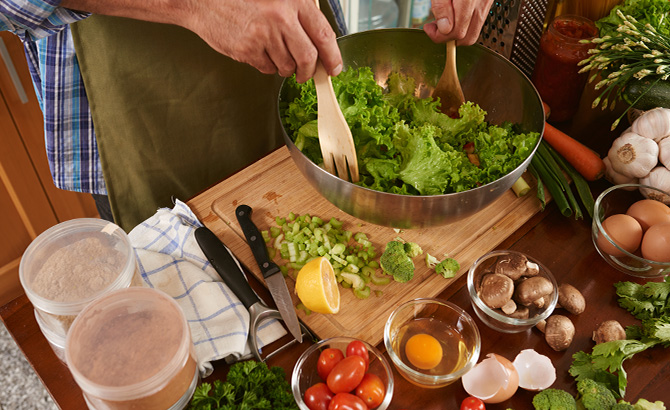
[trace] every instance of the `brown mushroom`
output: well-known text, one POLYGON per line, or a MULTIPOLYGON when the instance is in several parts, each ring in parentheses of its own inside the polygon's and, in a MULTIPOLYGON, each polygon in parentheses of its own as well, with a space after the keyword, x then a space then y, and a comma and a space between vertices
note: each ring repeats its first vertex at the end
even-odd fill
POLYGON ((527 268, 526 263, 527 265, 528 260, 524 255, 518 254, 510 254, 508 255, 500 256, 496 264, 495 269, 495 273, 507 276, 514 280, 519 279, 525 272, 527 268))
POLYGON ((585 299, 581 292, 573 286, 564 282, 558 289, 558 302, 557 306, 565 309, 569 312, 576 315, 581 314, 585 310, 586 304, 585 299))
POLYGON ((523 276, 530 277, 539 275, 539 265, 536 263, 529 261, 526 264, 526 271, 523 276))
POLYGON ((561 351, 567 349, 572 342, 575 334, 575 328, 573 323, 568 317, 561 315, 552 315, 547 318, 544 326, 545 340, 552 349, 556 351, 561 351))
POLYGON ((511 299, 506 303, 506 304, 501 307, 502 312, 506 315, 510 315, 514 313, 517 309, 517 305, 515 301, 511 299))
POLYGON ((522 306, 517 306, 517 309, 512 313, 507 315, 511 318, 520 319, 528 319, 530 315, 530 311, 529 311, 528 307, 522 306))
POLYGON ((482 279, 481 286, 478 295, 483 302, 489 307, 493 309, 500 308, 506 304, 511 299, 514 292, 514 282, 507 276, 495 273, 486 275, 482 279))
POLYGON ((536 276, 525 279, 516 286, 514 298, 517 302, 525 306, 529 306, 539 299, 553 292, 553 284, 547 278, 540 276, 536 276))
POLYGON ((593 337, 592 338, 596 344, 604 343, 615 340, 626 340, 626 335, 625 330, 619 322, 615 320, 608 320, 601 323, 593 333, 593 337))

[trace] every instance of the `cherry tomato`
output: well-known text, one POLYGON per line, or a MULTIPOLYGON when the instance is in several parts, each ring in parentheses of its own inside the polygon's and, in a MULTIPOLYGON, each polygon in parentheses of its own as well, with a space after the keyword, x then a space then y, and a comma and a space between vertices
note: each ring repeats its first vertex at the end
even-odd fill
POLYGON ((368 408, 372 409, 380 405, 384 399, 385 393, 385 387, 383 382, 377 375, 370 373, 366 373, 361 382, 356 389, 356 396, 360 398, 364 401, 368 408))
POLYGON ((310 387, 305 391, 304 395, 304 399, 305 403, 310 410, 327 410, 330 402, 334 395, 329 389, 325 383, 321 382, 310 387))
POLYGON ((344 358, 344 354, 341 350, 334 348, 327 348, 321 352, 318 360, 317 367, 317 371, 322 380, 326 380, 328 375, 335 365, 344 358))
POLYGON ((471 396, 464 399, 461 404, 460 410, 485 410, 485 406, 483 402, 479 399, 471 396))
POLYGON ((328 410, 368 410, 367 406, 361 399, 354 395, 349 393, 339 393, 334 396, 329 405, 328 410))
POLYGON ((329 388, 334 394, 353 391, 361 381, 365 373, 365 364, 363 359, 359 356, 349 356, 338 362, 329 374, 326 381, 329 388))
POLYGON ((346 352, 346 357, 355 355, 359 356, 364 359, 365 365, 365 371, 369 370, 368 369, 369 361, 369 357, 368 350, 364 343, 358 340, 354 340, 347 345, 346 352))

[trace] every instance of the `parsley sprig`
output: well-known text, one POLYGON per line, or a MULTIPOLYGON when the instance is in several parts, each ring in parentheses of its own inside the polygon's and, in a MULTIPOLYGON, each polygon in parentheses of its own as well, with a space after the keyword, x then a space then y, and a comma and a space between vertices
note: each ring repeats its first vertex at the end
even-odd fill
POLYGON ((585 378, 589 378, 604 384, 619 397, 624 398, 627 384, 627 376, 623 364, 626 360, 643 351, 658 345, 670 347, 670 276, 666 276, 664 282, 648 282, 643 285, 631 282, 620 282, 615 284, 619 305, 641 320, 642 324, 626 327, 626 340, 617 340, 595 345, 591 353, 579 351, 573 355, 573 362, 569 371, 578 381, 585 378))
POLYGON ((233 364, 230 368, 226 381, 216 380, 212 384, 205 382, 197 387, 189 406, 189 410, 297 410, 298 407, 291 392, 290 386, 286 379, 284 370, 280 367, 276 366, 269 368, 265 363, 250 360, 233 364))

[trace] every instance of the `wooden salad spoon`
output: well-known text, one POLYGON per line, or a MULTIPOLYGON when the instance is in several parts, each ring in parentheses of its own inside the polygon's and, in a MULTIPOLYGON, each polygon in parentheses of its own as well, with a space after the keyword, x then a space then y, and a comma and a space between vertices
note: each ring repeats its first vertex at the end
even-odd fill
POLYGON ((449 40, 446 44, 446 61, 444 70, 435 88, 432 93, 433 98, 439 97, 441 102, 440 110, 451 117, 459 117, 458 112, 459 108, 465 101, 464 95, 461 86, 457 73, 456 62, 456 47, 455 40, 449 40))

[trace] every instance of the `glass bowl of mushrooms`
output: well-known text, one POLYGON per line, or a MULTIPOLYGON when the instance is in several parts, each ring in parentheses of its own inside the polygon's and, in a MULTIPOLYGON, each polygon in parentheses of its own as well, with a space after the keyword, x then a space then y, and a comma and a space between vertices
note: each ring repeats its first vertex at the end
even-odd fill
POLYGON ((486 254, 476 260, 470 268, 467 277, 467 287, 473 309, 479 319, 492 329, 506 333, 523 332, 549 317, 556 307, 558 299, 558 286, 552 273, 541 263, 532 257, 522 253, 510 250, 497 250, 486 254))

